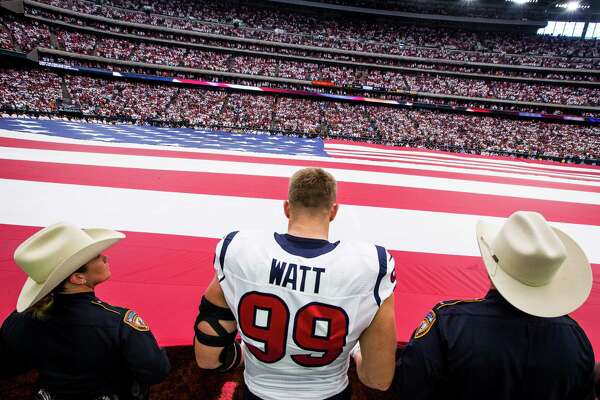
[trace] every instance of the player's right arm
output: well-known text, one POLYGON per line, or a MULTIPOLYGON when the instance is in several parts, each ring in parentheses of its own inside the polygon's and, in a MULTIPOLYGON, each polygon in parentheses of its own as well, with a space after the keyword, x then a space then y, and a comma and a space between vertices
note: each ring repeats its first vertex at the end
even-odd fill
POLYGON ((363 384, 371 388, 386 391, 390 386, 394 375, 395 363, 395 355, 397 346, 395 316, 394 297, 393 292, 382 304, 369 327, 362 333, 359 339, 360 351, 355 353, 354 358, 357 368, 357 373, 360 380, 363 384))
POLYGON ((207 289, 202 299, 199 314, 196 320, 194 346, 196 361, 200 368, 226 372, 238 366, 242 361, 241 346, 234 340, 237 333, 237 325, 233 316, 227 305, 223 292, 215 276, 207 289))
POLYGON ((194 327, 195 332, 194 345, 196 362, 200 368, 214 370, 220 372, 227 372, 237 367, 243 362, 241 345, 235 340, 237 333, 237 322, 226 301, 225 294, 220 283, 226 279, 225 272, 225 261, 228 247, 238 232, 232 232, 219 242, 216 248, 214 263, 215 276, 202 297, 194 327))

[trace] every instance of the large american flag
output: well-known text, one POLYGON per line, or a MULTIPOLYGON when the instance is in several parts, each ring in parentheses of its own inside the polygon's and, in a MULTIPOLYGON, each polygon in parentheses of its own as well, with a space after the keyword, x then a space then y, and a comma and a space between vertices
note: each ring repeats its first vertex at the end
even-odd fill
POLYGON ((13 309, 25 276, 13 263, 12 254, 19 243, 41 227, 64 220, 86 227, 108 227, 126 232, 128 238, 108 251, 113 275, 112 280, 98 287, 97 295, 110 303, 135 308, 148 322, 162 345, 191 344, 193 323, 201 294, 212 278, 212 260, 215 243, 229 231, 256 228, 285 232, 287 225, 282 206, 291 174, 305 165, 327 168, 338 179, 340 211, 332 226, 331 240, 350 238, 366 240, 385 246, 395 255, 398 280, 396 295, 399 340, 405 342, 428 310, 439 301, 447 299, 482 297, 489 285, 477 248, 474 227, 480 217, 499 224, 515 210, 539 210, 549 221, 572 236, 582 247, 593 265, 594 285, 588 302, 573 315, 585 329, 600 355, 600 168, 449 153, 337 141, 276 136, 258 133, 236 134, 223 132, 124 125, 101 125, 58 120, 0 119, 0 272, 3 278, 0 294, 0 322, 13 309))

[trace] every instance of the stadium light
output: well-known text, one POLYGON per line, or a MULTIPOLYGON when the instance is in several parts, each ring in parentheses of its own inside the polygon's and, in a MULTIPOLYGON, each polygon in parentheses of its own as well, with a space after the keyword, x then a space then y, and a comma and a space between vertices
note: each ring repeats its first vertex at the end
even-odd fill
POLYGON ((582 6, 579 1, 571 1, 569 2, 555 5, 557 6, 555 7, 563 8, 567 11, 573 12, 580 8, 587 8, 590 6, 582 6))
POLYGON ((511 0, 511 2, 512 2, 519 5, 525 4, 531 1, 527 0, 511 0))
POLYGON ((574 11, 578 9, 579 7, 579 2, 577 1, 572 1, 566 4, 566 10, 570 11, 574 11))

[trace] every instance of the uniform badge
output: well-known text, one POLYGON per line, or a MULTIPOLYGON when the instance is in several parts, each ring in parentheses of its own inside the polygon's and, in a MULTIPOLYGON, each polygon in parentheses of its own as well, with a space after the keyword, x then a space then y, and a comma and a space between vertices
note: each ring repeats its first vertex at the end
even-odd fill
POLYGON ((414 338, 417 339, 422 337, 426 335, 429 331, 435 322, 436 320, 436 315, 434 311, 433 310, 428 312, 428 313, 422 321, 419 326, 416 330, 414 334, 414 338))
POLYGON ((136 312, 132 310, 128 310, 125 315, 123 320, 126 324, 139 331, 145 332, 150 330, 149 326, 145 322, 136 312))

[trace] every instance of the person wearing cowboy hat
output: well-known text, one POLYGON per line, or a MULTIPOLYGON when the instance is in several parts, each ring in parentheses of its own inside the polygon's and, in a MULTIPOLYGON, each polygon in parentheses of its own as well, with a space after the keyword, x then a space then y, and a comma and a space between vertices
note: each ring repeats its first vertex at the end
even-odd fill
POLYGON ((483 299, 445 301, 435 306, 418 326, 398 361, 393 388, 398 398, 412 400, 446 398, 455 400, 478 399, 541 399, 545 400, 594 399, 594 355, 590 342, 578 324, 567 315, 582 305, 589 295, 592 285, 592 274, 589 262, 579 245, 565 233, 549 224, 540 213, 519 211, 511 215, 501 227, 480 220, 476 227, 477 241, 492 287, 483 299))
POLYGON ((107 304, 96 297, 94 288, 111 277, 108 259, 103 252, 124 238, 124 234, 108 229, 81 229, 69 223, 57 223, 39 231, 19 245, 14 254, 15 262, 28 276, 17 301, 16 310, 4 322, 0 330, 0 345, 3 351, 0 372, 9 377, 36 368, 39 372, 39 399, 142 399, 147 395, 149 385, 163 381, 171 368, 165 352, 160 349, 147 324, 135 311, 107 304))

